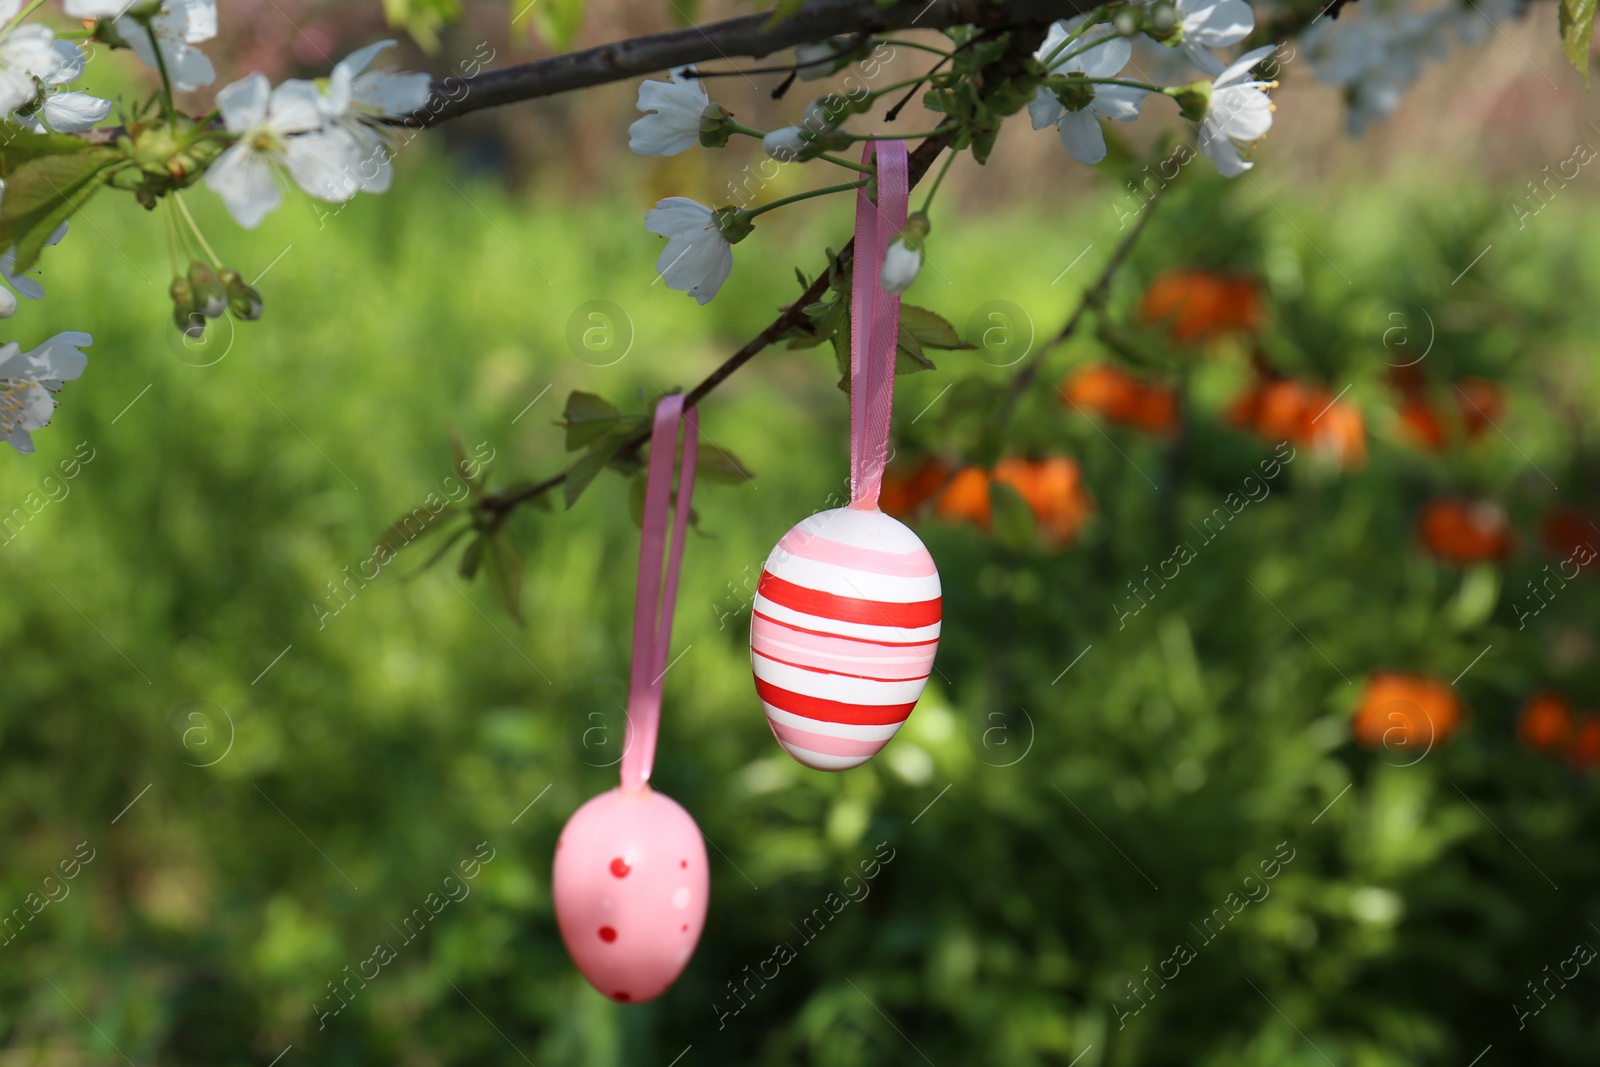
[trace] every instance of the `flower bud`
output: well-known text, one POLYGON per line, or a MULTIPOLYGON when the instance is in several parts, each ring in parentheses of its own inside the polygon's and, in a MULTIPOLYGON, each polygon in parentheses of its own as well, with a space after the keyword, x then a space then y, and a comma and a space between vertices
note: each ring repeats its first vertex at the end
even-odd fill
POLYGON ((1150 9, 1147 18, 1148 32, 1156 39, 1164 43, 1177 43, 1167 39, 1176 30, 1181 34, 1180 22, 1175 6, 1166 0, 1159 0, 1150 9))
POLYGON ((184 277, 175 277, 169 288, 169 293, 174 305, 174 322, 178 329, 191 339, 199 339, 205 332, 205 319, 196 302, 192 284, 184 277))
POLYGON ((1125 8, 1118 11, 1114 16, 1111 23, 1116 32, 1122 36, 1127 37, 1133 36, 1139 29, 1137 15, 1131 10, 1125 8))
POLYGON ((221 283, 208 265, 196 260, 190 266, 187 277, 191 297, 197 311, 206 318, 217 318, 227 310, 228 302, 227 295, 221 283))
POLYGON ((226 291, 229 308, 235 317, 245 321, 256 321, 262 316, 263 300, 259 292, 244 281, 237 271, 226 269, 221 272, 220 280, 226 291))
POLYGON ((922 264, 923 253, 919 245, 913 248, 904 235, 891 243, 886 251, 880 277, 880 285, 885 293, 896 294, 904 292, 916 278, 922 264))
POLYGON ((704 147, 715 148, 725 147, 733 134, 729 113, 714 101, 703 110, 700 121, 699 143, 704 147))
POLYGON ((803 158, 814 143, 806 138, 804 130, 799 126, 786 126, 768 133, 763 139, 763 148, 770 157, 784 163, 794 162, 803 158))

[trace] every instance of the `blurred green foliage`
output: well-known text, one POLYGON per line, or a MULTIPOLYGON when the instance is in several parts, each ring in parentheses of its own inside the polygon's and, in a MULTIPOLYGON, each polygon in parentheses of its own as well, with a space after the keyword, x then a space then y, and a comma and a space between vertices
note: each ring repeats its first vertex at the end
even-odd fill
MULTIPOLYGON (((1579 580, 1522 632, 1509 603, 1545 563, 1530 531, 1555 499, 1593 506, 1596 304, 1595 209, 1570 195, 1519 233, 1491 192, 1418 183, 1306 191, 1194 181, 1166 202, 1110 295, 1117 355, 1183 384, 1185 431, 1170 443, 1090 421, 1061 407, 1051 382, 1076 362, 1109 358, 1104 329, 1056 352, 1003 438, 1003 453, 1076 456, 1099 508, 1076 546, 1058 554, 1002 547, 968 526, 920 525, 945 581, 945 634, 933 683, 903 733, 869 766, 837 777, 804 771, 771 742, 750 685, 744 629, 760 562, 784 531, 844 488, 847 414, 827 349, 766 352, 701 409, 705 432, 750 466, 753 485, 703 487, 685 564, 655 783, 692 812, 712 844, 713 896, 705 936, 681 981, 658 1003, 624 1008, 594 993, 565 958, 551 913, 548 875, 556 833, 579 803, 616 783, 636 543, 623 479, 604 473, 570 512, 520 509, 510 529, 525 558, 521 628, 450 567, 408 581, 430 550, 421 540, 369 581, 358 576, 391 521, 453 488, 452 428, 500 486, 564 465, 561 404, 580 388, 633 412, 662 390, 691 384, 758 329, 848 229, 847 205, 763 220, 720 297, 704 309, 652 282, 657 243, 621 196, 580 204, 503 193, 409 160, 393 192, 325 215, 299 201, 253 235, 233 232, 204 194, 191 197, 226 256, 266 294, 267 318, 185 348, 169 329, 160 220, 96 205, 44 259, 49 297, 7 323, 26 347, 63 328, 94 333, 89 372, 68 388, 35 457, 0 460, 0 515, 40 497, 0 549, 7 594, 0 609, 0 906, 17 908, 86 841, 95 856, 0 952, 0 1042, 18 1062, 196 1064, 296 1063, 697 1064, 1464 1065, 1493 1043, 1492 1063, 1588 1064, 1599 1041, 1587 971, 1518 1030, 1515 1005, 1600 922, 1596 782, 1515 746, 1511 720, 1527 692, 1551 684, 1595 704, 1593 579, 1579 580), (1366 467, 1341 473, 1304 449, 1274 485, 1123 628, 1112 604, 1273 450, 1225 426, 1219 413, 1249 379, 1249 352, 1172 350, 1128 314, 1151 277, 1173 265, 1239 269, 1262 278, 1270 297, 1264 353, 1282 371, 1351 390, 1373 437, 1366 467), (1437 457, 1401 442, 1384 374, 1399 312, 1441 382, 1469 373, 1504 381, 1512 397, 1499 435, 1437 457), (1356 750, 1347 726, 1364 675, 1385 667, 1455 678, 1472 716, 1462 735, 1428 753, 1356 750), (1503 500, 1524 536, 1513 561, 1462 572, 1414 547, 1415 508, 1441 490, 1503 500), (319 1027, 320 1005, 481 841, 496 851, 470 891, 319 1027), (811 942, 797 929, 883 842, 895 857, 811 942), (1270 892, 1219 927, 1214 912, 1276 858, 1270 892), (1130 992, 1182 944, 1194 951, 1175 979, 1130 992), (578 344, 598 300, 613 336, 599 349, 578 344), (751 979, 783 941, 798 954, 775 978, 751 979)), ((992 301, 1009 301, 1049 337, 1119 235, 1113 194, 986 217, 940 214, 916 300, 961 326, 992 301)), ((951 382, 1009 380, 980 347, 899 382, 900 445, 958 457, 986 441, 981 412, 939 407, 951 382)))

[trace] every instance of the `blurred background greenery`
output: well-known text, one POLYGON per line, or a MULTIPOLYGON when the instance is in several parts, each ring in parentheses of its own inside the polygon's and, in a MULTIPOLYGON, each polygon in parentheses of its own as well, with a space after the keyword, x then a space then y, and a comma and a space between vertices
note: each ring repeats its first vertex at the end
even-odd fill
MULTIPOLYGON (((544 476, 566 462, 556 421, 569 391, 593 391, 630 410, 699 378, 762 326, 849 229, 848 204, 764 217, 721 295, 705 309, 655 283, 643 204, 727 177, 705 161, 628 165, 584 193, 584 146, 509 186, 499 140, 405 149, 394 189, 329 215, 296 200, 255 233, 237 233, 206 194, 189 197, 221 252, 267 295, 267 317, 184 346, 168 327, 162 235, 156 218, 98 202, 45 261, 47 296, 8 324, 26 348, 65 328, 93 333, 89 372, 68 387, 35 456, 1 462, 0 906, 25 909, 0 946, 0 1058, 12 1064, 581 1063, 1468 1065, 1593 1063, 1595 974, 1567 970, 1600 935, 1594 721, 1579 716, 1542 732, 1518 717, 1536 692, 1597 708, 1593 575, 1586 570, 1525 621, 1531 589, 1570 555, 1550 517, 1596 513, 1596 208, 1580 184, 1521 226, 1509 205, 1544 163, 1571 153, 1558 136, 1444 176, 1425 152, 1360 180, 1297 181, 1289 151, 1234 185, 1191 172, 1165 197, 1092 328, 1056 350, 1002 435, 964 398, 1004 387, 1017 367, 1003 346, 934 354, 940 369, 900 379, 897 468, 996 469, 985 525, 940 486, 915 515, 946 584, 939 667, 911 722, 877 761, 843 776, 805 772, 773 745, 751 687, 744 634, 759 564, 783 532, 843 488, 848 414, 826 349, 766 352, 702 408, 704 432, 753 471, 749 484, 704 484, 684 572, 655 784, 691 811, 712 844, 712 905, 699 951, 667 996, 629 1008, 595 994, 566 959, 550 910, 549 869, 556 833, 579 803, 616 783, 636 542, 623 479, 604 474, 571 511, 520 510, 509 531, 525 557, 524 627, 447 565, 413 578, 430 547, 419 541, 371 582, 350 581, 389 522, 452 486, 451 432, 492 460, 494 484, 544 476), (1240 397, 1285 380, 1351 414, 1335 437, 1306 429, 1270 490, 1210 540, 1194 530, 1276 452, 1279 436, 1240 426, 1240 397), (1151 285, 1177 269, 1249 281, 1259 321, 1180 342, 1145 314, 1151 285), (1147 431, 1063 402, 1056 381, 1110 363, 1172 392, 1177 417, 1147 431), (1043 542, 996 464, 1069 458, 1087 497, 1063 536, 1043 542), (335 1016, 333 992, 484 841, 494 854, 477 879, 335 1016), (1420 719, 1386 717, 1364 748, 1351 728, 1382 672, 1434 680, 1420 719), (891 853, 869 890, 807 944, 795 929, 869 859, 891 853), (1417 408, 1449 412, 1465 380, 1491 387, 1491 428, 1442 416, 1438 448, 1417 408), (1476 542, 1419 532, 1419 515, 1436 500, 1471 500, 1476 542), (611 302, 624 358, 568 340, 594 300, 611 302), (1165 585, 1142 584, 1184 542, 1195 556, 1165 585), (748 981, 783 941, 799 951, 774 979, 748 981)), ((968 162, 936 219, 930 266, 910 295, 980 342, 998 301, 1044 345, 1110 252, 1135 149, 1064 199, 1022 150, 991 165, 1015 195, 991 198, 968 162)))

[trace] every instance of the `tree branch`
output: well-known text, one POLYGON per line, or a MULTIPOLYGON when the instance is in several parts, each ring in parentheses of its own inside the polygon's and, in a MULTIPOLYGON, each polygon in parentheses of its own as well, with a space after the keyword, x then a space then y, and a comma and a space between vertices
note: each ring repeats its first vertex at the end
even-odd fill
POLYGON ((874 0, 814 0, 776 24, 770 14, 755 14, 695 27, 647 35, 461 78, 451 77, 435 82, 431 106, 404 124, 427 127, 478 110, 633 78, 682 66, 740 57, 759 58, 783 49, 837 35, 868 35, 905 29, 940 29, 960 25, 1012 29, 1043 28, 1052 22, 1094 9, 1095 0, 908 0, 883 8, 874 0))
MULTIPOLYGON (((821 299, 827 291, 828 275, 825 271, 791 304, 786 307, 769 325, 727 359, 686 395, 685 407, 694 407, 740 368, 790 330, 806 324, 805 308, 821 299)), ((984 96, 993 92, 1014 76, 1045 37, 1042 24, 1024 32, 1014 32, 1004 54, 983 70, 984 96)), ((542 481, 486 495, 476 503, 498 527, 515 508, 563 484, 570 472, 564 471, 542 481)), ((952 124, 920 142, 909 155, 909 187, 915 188, 958 132, 952 124)), ((641 429, 619 449, 617 456, 634 455, 649 439, 649 429, 641 429)), ((853 260, 853 238, 838 252, 838 264, 847 268, 853 260)))

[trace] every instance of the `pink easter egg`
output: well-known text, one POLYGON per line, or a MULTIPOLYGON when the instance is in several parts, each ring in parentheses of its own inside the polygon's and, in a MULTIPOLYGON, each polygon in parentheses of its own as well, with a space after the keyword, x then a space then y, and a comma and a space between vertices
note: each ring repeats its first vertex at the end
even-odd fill
POLYGON ((577 968, 598 991, 618 1002, 637 1003, 656 998, 673 983, 690 959, 703 928, 708 903, 709 869, 702 836, 692 817, 673 800, 646 787, 635 791, 613 790, 592 798, 572 815, 557 842, 553 874, 553 900, 560 933, 577 968))
POLYGON ((933 559, 916 535, 903 524, 875 509, 844 508, 817 513, 793 528, 770 554, 759 581, 751 622, 751 658, 757 692, 777 742, 800 763, 818 770, 845 770, 866 762, 888 742, 910 715, 932 670, 941 626, 941 586, 933 559))

